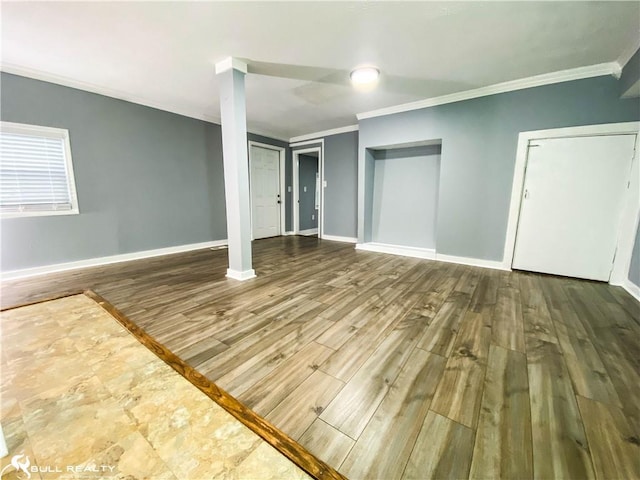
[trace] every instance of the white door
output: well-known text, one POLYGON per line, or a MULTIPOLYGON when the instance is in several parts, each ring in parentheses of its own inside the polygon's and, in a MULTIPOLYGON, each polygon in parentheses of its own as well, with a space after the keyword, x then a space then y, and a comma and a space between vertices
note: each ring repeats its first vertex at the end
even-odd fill
POLYGON ((610 136, 577 137, 530 141, 512 268, 538 272, 605 281, 609 280, 617 243, 617 235, 625 190, 628 184, 636 135, 614 135, 610 136))
POLYGON ((250 180, 252 213, 252 230, 254 239, 266 238, 280 235, 280 211, 281 205, 280 200, 280 160, 278 151, 252 145, 251 150, 250 180))

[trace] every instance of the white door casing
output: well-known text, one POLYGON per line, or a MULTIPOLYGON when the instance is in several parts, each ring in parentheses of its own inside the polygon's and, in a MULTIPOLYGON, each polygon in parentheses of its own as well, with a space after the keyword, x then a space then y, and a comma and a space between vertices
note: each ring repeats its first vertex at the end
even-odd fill
POLYGON ((272 148, 265 147, 250 143, 250 179, 252 226, 252 239, 258 239, 281 235, 281 217, 282 203, 280 179, 281 175, 280 168, 280 152, 272 148))
POLYGON ((609 280, 618 241, 618 233, 630 175, 636 135, 601 135, 595 136, 544 139, 530 141, 526 165, 512 266, 518 269, 605 281, 609 280))
POLYGON ((292 225, 294 234, 300 234, 299 207, 299 154, 318 153, 318 172, 320 184, 319 193, 318 226, 318 238, 323 238, 324 234, 324 191, 327 185, 324 179, 324 139, 319 139, 295 143, 290 145, 293 148, 309 145, 319 145, 301 149, 294 149, 292 153, 293 159, 293 175, 292 182, 293 186, 292 205, 292 225))

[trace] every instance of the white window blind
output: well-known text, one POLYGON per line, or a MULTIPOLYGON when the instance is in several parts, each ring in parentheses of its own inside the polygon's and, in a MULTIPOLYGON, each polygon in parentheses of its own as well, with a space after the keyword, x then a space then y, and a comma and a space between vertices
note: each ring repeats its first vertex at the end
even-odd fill
POLYGON ((65 130, 8 123, 3 121, 0 131, 0 212, 5 216, 40 215, 78 213, 68 139, 68 132, 65 130))

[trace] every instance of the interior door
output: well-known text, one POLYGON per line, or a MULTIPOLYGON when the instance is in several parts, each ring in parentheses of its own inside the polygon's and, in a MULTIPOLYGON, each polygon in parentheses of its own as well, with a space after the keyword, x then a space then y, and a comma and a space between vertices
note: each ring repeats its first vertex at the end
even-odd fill
POLYGON ((254 239, 266 238, 280 235, 280 210, 281 206, 280 191, 280 166, 279 151, 252 145, 251 150, 250 180, 252 215, 252 230, 254 239))
POLYGON ((612 267, 617 243, 617 234, 625 191, 628 185, 636 135, 613 135, 609 136, 576 137, 530 141, 512 268, 603 281, 608 281, 612 267))

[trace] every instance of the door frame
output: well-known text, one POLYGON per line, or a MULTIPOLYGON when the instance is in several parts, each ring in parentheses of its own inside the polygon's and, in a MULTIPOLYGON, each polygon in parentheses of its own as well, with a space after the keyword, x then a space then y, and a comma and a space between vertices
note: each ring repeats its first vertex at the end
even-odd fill
POLYGON ((284 147, 282 147, 254 141, 248 141, 249 181, 249 198, 251 217, 251 239, 254 240, 253 229, 253 219, 252 217, 253 211, 251 187, 251 167, 252 163, 251 147, 256 147, 268 149, 276 151, 279 153, 279 181, 280 203, 280 222, 278 235, 282 235, 285 230, 286 213, 285 208, 285 200, 286 196, 285 187, 285 169, 286 151, 284 147))
POLYGON ((640 122, 627 122, 607 124, 571 127, 523 132, 519 133, 510 205, 503 258, 503 268, 511 271, 512 266, 526 170, 529 142, 539 140, 572 137, 597 136, 605 136, 625 134, 636 134, 635 148, 630 173, 629 183, 625 196, 617 236, 617 248, 609 281, 613 285, 625 285, 628 281, 628 277, 635 238, 640 218, 640 204, 636 201, 640 192, 638 157, 640 141, 640 122))
POLYGON ((294 143, 290 145, 292 149, 293 168, 292 183, 293 190, 292 195, 292 210, 293 214, 292 223, 293 234, 300 234, 299 219, 299 154, 318 152, 318 169, 320 185, 320 198, 318 216, 318 238, 322 238, 324 231, 324 188, 326 187, 324 177, 324 139, 318 139, 294 143), (306 145, 314 145, 307 148, 298 148, 306 145))

